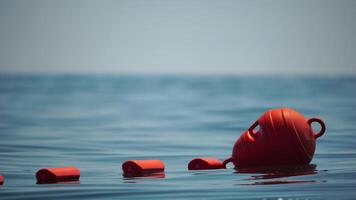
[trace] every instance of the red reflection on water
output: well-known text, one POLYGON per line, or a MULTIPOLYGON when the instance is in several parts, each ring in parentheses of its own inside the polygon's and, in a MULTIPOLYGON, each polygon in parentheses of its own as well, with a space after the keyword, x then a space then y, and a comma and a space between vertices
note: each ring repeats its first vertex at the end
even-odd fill
POLYGON ((283 184, 287 184, 304 183, 315 183, 318 181, 312 180, 305 180, 307 181, 299 180, 284 180, 286 181, 281 180, 277 180, 275 181, 269 181, 255 182, 251 184, 238 184, 241 185, 268 185, 283 184))
POLYGON ((59 182, 37 182, 37 184, 80 184, 80 181, 61 181, 59 182))
POLYGON ((159 172, 157 173, 145 173, 138 176, 136 175, 128 174, 124 174, 122 175, 126 178, 132 179, 139 178, 165 178, 165 173, 163 172, 159 172))
MULTIPOLYGON (((261 174, 259 175, 253 175, 249 178, 245 179, 246 180, 260 180, 271 179, 291 177, 298 176, 309 175, 318 173, 318 170, 316 169, 316 165, 310 164, 306 165, 302 165, 284 166, 271 166, 257 167, 241 168, 237 168, 235 173, 242 173, 261 174)), ((273 181, 265 181, 255 182, 251 184, 240 184, 243 185, 267 185, 280 184, 303 183, 313 183, 318 182, 315 180, 277 180, 273 181)))

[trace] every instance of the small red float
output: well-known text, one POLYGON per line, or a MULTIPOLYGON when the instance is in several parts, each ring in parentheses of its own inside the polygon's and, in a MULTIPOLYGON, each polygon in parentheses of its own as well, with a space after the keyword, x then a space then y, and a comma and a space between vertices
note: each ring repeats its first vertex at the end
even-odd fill
POLYGON ((218 169, 225 168, 223 164, 223 162, 216 158, 210 157, 206 158, 195 158, 190 161, 188 165, 188 169, 191 170, 197 170, 214 169, 218 169))
POLYGON ((128 160, 130 161, 126 161, 122 164, 123 176, 128 177, 147 176, 150 174, 159 173, 165 172, 164 171, 165 167, 164 163, 160 160, 128 160))
POLYGON ((42 183, 54 183, 61 182, 78 181, 80 176, 80 171, 78 168, 74 167, 61 167, 59 168, 45 168, 38 170, 36 174, 37 182, 37 183, 41 184, 42 183))
POLYGON ((3 185, 4 181, 4 177, 0 175, 0 185, 3 185))
POLYGON ((228 163, 232 161, 236 168, 241 167, 276 165, 286 165, 307 164, 311 161, 315 151, 315 140, 324 134, 325 130, 326 130, 324 122, 318 118, 313 118, 307 119, 302 115, 294 110, 289 108, 281 108, 267 111, 247 130, 242 134, 233 147, 232 156, 224 161, 224 167, 228 163), (320 123, 321 128, 317 134, 313 131, 311 125, 314 122, 320 123), (259 125, 259 130, 254 131, 259 125))

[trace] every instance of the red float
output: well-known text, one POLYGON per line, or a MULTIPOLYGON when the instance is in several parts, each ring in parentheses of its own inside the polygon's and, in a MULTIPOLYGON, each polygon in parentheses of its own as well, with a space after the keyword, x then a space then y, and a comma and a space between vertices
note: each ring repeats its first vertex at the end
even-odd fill
POLYGON ((0 185, 3 185, 4 181, 4 177, 0 175, 0 185))
POLYGON ((286 165, 307 164, 312 160, 316 146, 315 141, 318 138, 323 135, 326 129, 323 121, 318 118, 313 118, 307 119, 302 115, 294 110, 289 108, 281 108, 267 111, 247 130, 242 134, 233 147, 232 156, 224 161, 224 166, 232 161, 236 168, 241 167, 276 165, 286 165), (320 131, 316 134, 310 125, 314 122, 318 122, 321 127, 320 131), (259 130, 255 131, 255 130, 259 125, 259 130))
POLYGON ((44 168, 37 171, 36 176, 37 179, 37 183, 54 183, 61 182, 78 181, 80 176, 80 171, 78 168, 74 167, 61 167, 59 168, 44 168))
POLYGON ((188 165, 188 169, 191 170, 199 170, 214 169, 218 169, 225 168, 223 164, 223 162, 216 158, 210 157, 206 158, 195 158, 190 161, 188 165))
POLYGON ((149 177, 150 174, 159 173, 165 172, 164 171, 165 166, 163 162, 159 160, 128 160, 130 161, 126 161, 122 164, 123 176, 128 177, 145 176, 149 177))

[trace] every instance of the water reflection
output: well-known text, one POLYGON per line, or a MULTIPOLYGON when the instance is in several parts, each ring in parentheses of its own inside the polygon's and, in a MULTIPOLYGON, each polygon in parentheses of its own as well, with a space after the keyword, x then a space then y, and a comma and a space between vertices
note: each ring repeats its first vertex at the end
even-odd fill
POLYGON ((37 180, 36 184, 40 185, 49 184, 80 184, 80 181, 67 181, 53 182, 38 182, 37 180))
MULTIPOLYGON (((241 168, 236 169, 235 173, 239 174, 243 173, 250 174, 259 174, 257 175, 251 175, 251 177, 243 180, 262 180, 271 179, 286 178, 298 176, 317 174, 319 172, 314 164, 309 164, 305 165, 301 165, 283 166, 272 166, 241 168)), ((287 180, 283 180, 263 181, 257 181, 250 184, 239 184, 242 185, 265 185, 280 184, 303 183, 315 183, 319 181, 313 180, 287 180)))
POLYGON ((141 176, 127 174, 123 174, 124 178, 124 180, 132 180, 146 178, 165 178, 165 173, 163 172, 159 172, 157 173, 146 173, 139 175, 141 176))
POLYGON ((238 184, 241 185, 270 185, 283 184, 287 184, 304 183, 315 183, 318 181, 314 180, 305 180, 307 181, 299 180, 278 180, 274 181, 266 181, 256 182, 249 184, 238 184))

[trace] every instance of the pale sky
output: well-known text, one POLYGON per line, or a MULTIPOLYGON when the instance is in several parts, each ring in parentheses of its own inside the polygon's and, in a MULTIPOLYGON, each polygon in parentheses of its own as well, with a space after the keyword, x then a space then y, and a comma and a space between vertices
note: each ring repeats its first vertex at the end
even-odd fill
POLYGON ((356 74, 356 0, 349 0, 272 0, 225 0, 130 0, 124 1, 94 0, 0 0, 0 73, 102 73, 119 74, 126 73, 173 74, 177 73, 194 74, 356 74))

